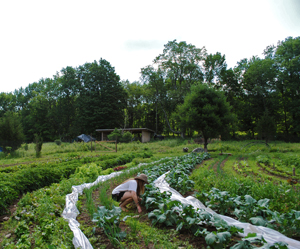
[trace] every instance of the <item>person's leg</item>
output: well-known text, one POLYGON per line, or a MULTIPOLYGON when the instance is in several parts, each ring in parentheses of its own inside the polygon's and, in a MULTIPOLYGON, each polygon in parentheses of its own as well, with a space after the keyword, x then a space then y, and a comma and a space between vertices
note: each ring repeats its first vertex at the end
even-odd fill
POLYGON ((127 205, 133 201, 132 193, 130 192, 125 192, 123 196, 120 201, 121 201, 119 206, 121 207, 122 211, 127 211, 126 208, 127 205))

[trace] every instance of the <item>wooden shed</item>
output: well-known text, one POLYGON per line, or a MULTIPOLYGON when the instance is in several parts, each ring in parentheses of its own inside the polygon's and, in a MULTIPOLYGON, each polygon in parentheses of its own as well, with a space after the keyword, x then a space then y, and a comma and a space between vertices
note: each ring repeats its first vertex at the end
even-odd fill
MULTIPOLYGON (((149 142, 151 138, 151 134, 153 134, 156 132, 152 130, 147 128, 124 128, 126 129, 122 129, 122 131, 128 131, 132 133, 133 134, 141 134, 141 141, 142 143, 149 142)), ((107 137, 110 133, 114 131, 114 129, 96 129, 97 132, 101 132, 101 141, 109 140, 108 139, 108 137, 107 137)))

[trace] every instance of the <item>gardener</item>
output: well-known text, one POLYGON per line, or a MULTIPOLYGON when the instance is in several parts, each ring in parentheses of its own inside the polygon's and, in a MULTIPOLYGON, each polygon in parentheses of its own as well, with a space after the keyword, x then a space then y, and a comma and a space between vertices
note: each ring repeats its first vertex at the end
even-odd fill
POLYGON ((143 185, 148 184, 147 177, 145 174, 140 174, 139 176, 127 180, 120 185, 115 188, 112 192, 112 198, 116 201, 120 202, 120 206, 122 210, 123 211, 127 212, 126 206, 133 201, 136 205, 139 213, 143 212, 142 211, 142 210, 139 203, 141 200, 140 195, 144 193, 145 189, 143 185))

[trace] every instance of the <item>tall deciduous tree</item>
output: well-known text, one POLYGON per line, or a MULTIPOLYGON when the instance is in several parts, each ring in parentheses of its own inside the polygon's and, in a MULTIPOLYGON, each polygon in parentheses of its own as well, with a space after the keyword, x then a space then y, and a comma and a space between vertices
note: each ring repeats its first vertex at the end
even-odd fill
POLYGON ((167 95, 167 88, 165 82, 165 74, 161 69, 161 68, 156 69, 152 66, 148 66, 141 69, 141 77, 146 86, 145 90, 145 98, 149 104, 153 103, 155 107, 155 129, 154 129, 156 133, 160 132, 161 133, 163 131, 163 127, 160 127, 160 121, 159 117, 161 116, 159 114, 162 106, 164 110, 164 103, 166 103, 167 95))
POLYGON ((13 112, 15 111, 16 103, 16 98, 14 94, 10 93, 0 93, 0 117, 4 116, 5 113, 11 111, 9 112, 13 112))
POLYGON ((70 67, 66 67, 61 70, 60 75, 57 75, 54 79, 55 84, 57 84, 57 98, 55 112, 55 117, 57 121, 58 127, 57 129, 59 138, 62 140, 69 140, 75 137, 80 132, 76 124, 76 100, 78 93, 80 87, 76 69, 70 67))
POLYGON ((283 117, 285 129, 286 137, 291 133, 295 136, 300 136, 300 37, 293 38, 289 37, 283 41, 279 42, 275 54, 275 59, 278 64, 279 70, 277 85, 277 88, 281 98, 284 112, 283 117))
POLYGON ((143 117, 145 114, 142 110, 142 106, 145 102, 145 86, 138 82, 135 82, 131 83, 127 80, 128 81, 123 81, 122 84, 127 94, 126 102, 127 102, 125 117, 125 121, 124 128, 135 128, 144 127, 143 122, 142 124, 143 117))
MULTIPOLYGON (((154 60, 153 66, 149 66, 142 69, 142 76, 144 83, 146 83, 152 91, 154 98, 153 103, 155 103, 155 110, 158 105, 163 111, 170 130, 177 133, 173 127, 171 128, 170 123, 175 123, 171 120, 169 120, 177 105, 183 103, 185 96, 189 92, 192 85, 202 80, 204 76, 202 64, 206 56, 206 48, 196 48, 193 44, 188 44, 184 41, 180 42, 174 40, 168 42, 164 47, 163 53, 157 56, 154 60)), ((159 111, 155 111, 157 116, 159 111)))
POLYGON ((204 61, 205 78, 205 82, 209 84, 210 85, 214 85, 215 88, 220 88, 221 86, 220 82, 222 76, 225 72, 227 67, 225 56, 220 54, 222 53, 218 52, 215 54, 211 54, 207 55, 204 61))
POLYGON ((0 145, 4 150, 5 151, 10 151, 10 149, 13 151, 19 148, 24 141, 25 137, 24 136, 20 118, 18 114, 11 112, 6 112, 3 117, 0 117, 0 145))
POLYGON ((199 84, 192 86, 191 92, 186 96, 183 104, 178 106, 177 118, 179 119, 182 127, 188 126, 194 130, 199 132, 203 136, 204 140, 204 149, 207 151, 208 138, 212 138, 217 137, 226 133, 229 133, 230 124, 235 122, 235 117, 230 111, 230 106, 222 92, 214 89, 205 84, 199 84))
POLYGON ((115 73, 115 69, 111 66, 109 62, 100 58, 99 62, 87 63, 78 68, 78 76, 80 84, 79 89, 79 95, 76 102, 78 110, 77 121, 82 133, 86 133, 90 134, 98 128, 107 128, 122 127, 124 123, 124 110, 126 106, 126 93, 120 82, 120 77, 115 73))

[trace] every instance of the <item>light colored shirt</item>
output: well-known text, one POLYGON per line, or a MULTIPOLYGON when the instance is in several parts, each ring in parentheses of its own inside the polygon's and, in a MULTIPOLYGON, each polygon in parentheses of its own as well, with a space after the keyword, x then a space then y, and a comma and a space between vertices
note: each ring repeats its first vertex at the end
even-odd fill
POLYGON ((116 187, 112 192, 112 194, 117 194, 121 192, 132 191, 136 192, 137 190, 137 181, 135 180, 130 180, 116 187))

